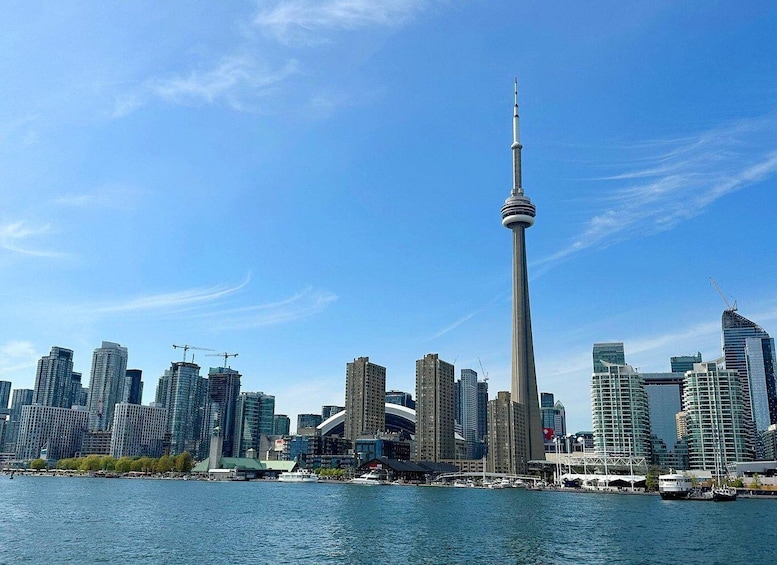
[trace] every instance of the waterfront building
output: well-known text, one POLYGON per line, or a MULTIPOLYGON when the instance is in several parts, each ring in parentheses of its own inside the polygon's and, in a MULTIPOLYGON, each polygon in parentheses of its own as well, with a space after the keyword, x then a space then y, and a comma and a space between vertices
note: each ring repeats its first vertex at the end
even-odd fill
POLYGON ((506 391, 499 391, 496 399, 489 401, 488 406, 489 435, 488 468, 490 472, 514 474, 523 474, 527 472, 528 461, 526 456, 528 452, 526 444, 526 434, 522 432, 526 427, 526 409, 523 404, 512 402, 510 393, 506 391))
POLYGON ((478 388, 477 373, 471 369, 462 369, 460 373, 460 378, 456 384, 456 388, 459 393, 458 398, 456 418, 461 427, 461 434, 466 443, 465 459, 474 459, 478 456, 480 440, 478 436, 478 388))
POLYGON ((388 434, 378 434, 374 437, 370 438, 360 438, 355 441, 355 449, 356 455, 360 462, 364 462, 383 457, 395 460, 409 461, 411 451, 410 446, 410 442, 402 439, 398 434, 386 433, 388 434))
POLYGON ((238 399, 240 395, 241 377, 240 373, 234 369, 222 367, 212 368, 209 371, 206 383, 205 407, 199 454, 200 458, 205 458, 210 445, 210 439, 218 422, 223 452, 218 456, 237 457, 233 452, 239 448, 239 435, 235 436, 240 421, 237 415, 238 407, 238 399))
POLYGON ((322 416, 322 421, 326 420, 332 416, 346 409, 342 406, 330 405, 324 405, 321 412, 322 416))
POLYGON ((297 434, 310 433, 310 429, 315 430, 323 421, 321 414, 298 414, 297 419, 297 429, 296 427, 297 434))
POLYGON ((669 463, 670 454, 674 452, 678 434, 677 429, 676 414, 682 410, 682 393, 684 374, 676 372, 668 373, 642 373, 641 375, 648 398, 650 426, 653 442, 653 463, 665 467, 673 466, 669 463))
POLYGON ((606 371, 593 374, 591 388, 593 430, 596 454, 607 456, 630 456, 651 458, 651 433, 649 407, 649 402, 642 377, 631 366, 612 364, 606 361, 601 362, 606 371))
POLYGON ((513 123, 513 141, 511 146, 513 166, 513 187, 501 210, 502 225, 512 231, 513 240, 512 357, 511 399, 525 406, 526 414, 526 428, 517 433, 526 434, 526 441, 521 443, 527 448, 526 459, 541 460, 545 459, 536 376, 530 310, 525 234, 525 230, 533 225, 536 213, 535 206, 525 194, 522 184, 520 125, 518 106, 517 80, 516 78, 513 123))
POLYGON ((206 391, 207 391, 205 379, 199 375, 200 367, 194 363, 182 361, 172 363, 170 368, 161 376, 157 387, 156 402, 167 409, 167 427, 171 437, 170 442, 170 455, 176 455, 185 451, 194 454, 199 453, 200 435, 202 425, 206 391))
POLYGON ((34 390, 30 389, 14 389, 12 393, 9 416, 4 429, 2 446, 0 446, 0 452, 7 453, 15 453, 21 417, 22 406, 33 404, 34 390))
POLYGON ((626 365, 625 358, 624 344, 621 342, 608 342, 604 343, 594 343, 593 348, 593 373, 607 373, 605 363, 617 365, 626 365))
POLYGON ((454 366, 440 359, 438 354, 427 354, 424 358, 416 361, 416 436, 417 448, 416 457, 420 460, 438 461, 444 459, 455 459, 454 422, 454 366))
POLYGON ((112 438, 112 430, 89 430, 84 433, 80 452, 76 455, 81 456, 95 455, 106 456, 110 454, 112 438))
POLYGON ((702 357, 700 352, 698 352, 694 355, 676 356, 671 357, 670 360, 671 372, 680 373, 684 374, 686 372, 693 369, 694 363, 702 363, 702 357))
POLYGON ((16 458, 23 460, 32 460, 46 454, 46 458, 54 460, 73 457, 80 452, 84 433, 87 430, 89 415, 85 410, 80 410, 35 404, 22 405, 18 436, 16 444, 16 458))
POLYGON ((370 435, 385 430, 385 396, 386 368, 370 362, 368 357, 360 357, 346 364, 346 376, 345 407, 346 413, 344 437, 353 441, 364 435, 370 435))
POLYGON ((715 362, 694 364, 694 370, 685 374, 683 403, 687 428, 687 439, 691 469, 722 472, 729 463, 752 460, 752 456, 748 450, 745 420, 745 409, 739 377, 736 370, 720 369, 715 362))
POLYGON ((412 393, 401 391, 396 390, 386 391, 385 399, 385 403, 389 403, 407 407, 415 410, 415 401, 413 400, 412 393))
POLYGON ((344 463, 347 468, 354 465, 354 457, 351 453, 353 449, 354 442, 350 439, 333 436, 312 435, 296 435, 291 437, 288 442, 288 450, 284 455, 290 460, 297 461, 301 467, 314 468, 318 467, 327 468, 336 467, 344 463))
POLYGON ((726 369, 737 371, 745 413, 744 418, 748 452, 751 458, 755 455, 758 426, 763 430, 771 423, 777 423, 777 418, 772 421, 772 416, 777 416, 777 397, 775 393, 774 344, 767 332, 757 324, 736 312, 736 306, 725 310, 722 315, 723 351, 726 369), (754 370, 751 378, 749 362, 754 370), (774 412, 770 413, 770 405, 774 407, 774 412), (750 349, 748 354, 748 340, 750 340, 750 349))
POLYGON ((167 411, 164 407, 157 405, 145 406, 133 403, 120 403, 115 408, 110 449, 110 454, 113 458, 147 456, 153 458, 161 457, 164 453, 167 433, 167 411))
POLYGON ((45 406, 65 408, 70 408, 72 400, 71 395, 72 391, 73 351, 62 347, 53 346, 49 355, 43 357, 38 361, 34 388, 33 403, 45 406))
POLYGON ((138 369, 127 369, 125 378, 122 402, 126 402, 132 404, 142 404, 143 389, 142 374, 142 370, 138 369))
POLYGON ((287 415, 283 414, 276 414, 273 418, 273 435, 280 436, 290 435, 290 419, 287 415))
POLYGON ((89 429, 93 431, 101 431, 110 430, 112 423, 115 404, 121 401, 123 397, 128 355, 127 348, 113 342, 103 341, 101 347, 96 349, 93 354, 89 389, 90 389, 88 408, 89 416, 89 429))
POLYGON ((260 453, 264 453, 261 443, 262 436, 270 436, 275 434, 275 396, 260 392, 241 392, 237 401, 237 414, 234 445, 236 451, 233 457, 245 457, 249 449, 253 449, 260 453))

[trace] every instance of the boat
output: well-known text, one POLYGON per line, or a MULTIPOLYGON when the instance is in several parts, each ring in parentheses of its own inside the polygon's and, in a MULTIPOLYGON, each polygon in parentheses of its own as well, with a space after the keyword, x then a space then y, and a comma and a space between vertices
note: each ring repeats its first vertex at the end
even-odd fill
POLYGON ((373 469, 368 472, 363 474, 359 477, 351 479, 349 482, 352 484, 368 485, 372 486, 377 485, 385 485, 389 484, 387 471, 379 469, 373 469))
POLYGON ((281 473, 278 478, 278 482, 299 483, 317 483, 319 480, 319 476, 308 469, 303 469, 296 471, 290 471, 281 473))
POLYGON ((658 480, 658 485, 659 493, 662 499, 687 499, 692 491, 693 487, 690 478, 680 473, 671 472, 671 469, 669 474, 659 475, 658 480))
POLYGON ((735 501, 737 497, 737 492, 735 488, 728 486, 723 486, 721 487, 717 487, 712 489, 712 500, 719 502, 731 501, 735 501))

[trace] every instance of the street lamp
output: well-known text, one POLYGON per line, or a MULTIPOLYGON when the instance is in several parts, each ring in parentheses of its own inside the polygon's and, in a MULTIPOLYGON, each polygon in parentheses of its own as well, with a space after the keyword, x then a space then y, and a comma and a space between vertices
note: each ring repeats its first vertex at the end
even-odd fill
POLYGON ((587 464, 586 453, 585 436, 577 436, 577 442, 581 444, 582 452, 583 453, 584 471, 583 488, 585 488, 587 484, 587 464))
POLYGON ((556 461, 556 478, 555 483, 560 486, 561 480, 560 454, 560 443, 561 439, 557 436, 553 436, 553 442, 555 447, 556 461))

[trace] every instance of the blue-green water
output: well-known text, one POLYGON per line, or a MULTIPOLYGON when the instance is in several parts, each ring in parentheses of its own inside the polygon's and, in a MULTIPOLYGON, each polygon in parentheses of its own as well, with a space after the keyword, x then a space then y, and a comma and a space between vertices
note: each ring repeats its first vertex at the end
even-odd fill
POLYGON ((28 477, 0 475, 0 563, 409 563, 439 564, 478 563, 776 563, 777 500, 742 500, 732 503, 665 501, 656 496, 630 496, 523 491, 518 489, 488 490, 421 487, 369 487, 341 484, 297 484, 28 477))

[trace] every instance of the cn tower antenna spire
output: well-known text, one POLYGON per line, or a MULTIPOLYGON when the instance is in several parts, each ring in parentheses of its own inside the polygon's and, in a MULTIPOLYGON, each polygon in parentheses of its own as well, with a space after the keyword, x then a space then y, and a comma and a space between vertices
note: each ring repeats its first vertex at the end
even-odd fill
POLYGON ((521 154, 522 146, 520 142, 520 122, 518 100, 518 88, 517 77, 515 77, 514 86, 514 104, 513 127, 513 142, 511 146, 513 158, 513 187, 511 193, 514 195, 523 195, 521 172, 521 154))

